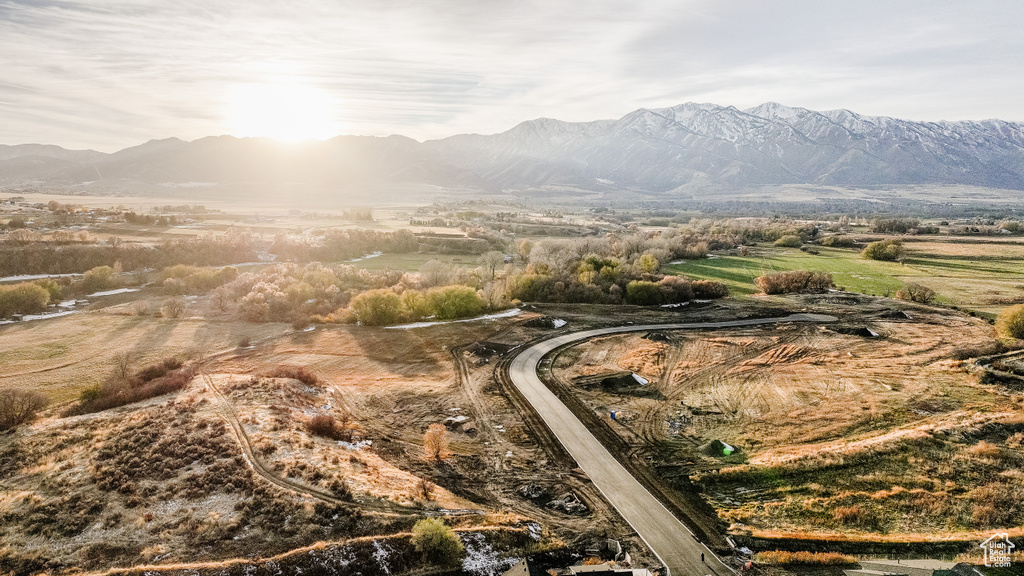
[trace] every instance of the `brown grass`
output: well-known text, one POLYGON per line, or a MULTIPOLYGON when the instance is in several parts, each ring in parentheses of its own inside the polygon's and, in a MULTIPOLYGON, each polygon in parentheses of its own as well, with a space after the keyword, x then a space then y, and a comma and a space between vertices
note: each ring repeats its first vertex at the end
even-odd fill
POLYGON ((755 557, 756 562, 775 565, 831 566, 856 564, 857 560, 854 556, 832 552, 811 552, 803 551, 797 552, 779 551, 758 552, 755 557))
POLYGON ((0 388, 35 389, 45 394, 51 402, 59 403, 76 399, 82 390, 102 383, 115 371, 111 358, 116 351, 129 351, 136 366, 152 364, 170 356, 185 358, 201 350, 208 356, 216 352, 234 349, 241 334, 262 338, 286 332, 288 326, 281 324, 256 324, 237 322, 205 322, 194 319, 173 320, 107 314, 101 310, 80 313, 54 319, 0 326, 0 388))
POLYGON ((265 374, 267 376, 273 378, 289 378, 297 380, 311 386, 314 386, 320 383, 319 377, 307 368, 298 366, 281 365, 276 367, 265 374))

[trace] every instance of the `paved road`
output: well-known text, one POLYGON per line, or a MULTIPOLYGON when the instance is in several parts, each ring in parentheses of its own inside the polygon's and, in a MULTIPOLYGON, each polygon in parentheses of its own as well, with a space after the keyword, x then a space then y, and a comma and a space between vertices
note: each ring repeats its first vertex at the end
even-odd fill
POLYGON ((791 322, 831 322, 837 319, 830 316, 810 314, 796 314, 784 317, 715 322, 620 326, 566 334, 543 341, 521 351, 510 364, 509 375, 511 380, 605 497, 634 529, 674 576, 732 575, 732 571, 704 545, 696 541, 691 532, 632 476, 600 443, 576 417, 543 383, 537 375, 538 364, 546 354, 563 345, 603 335, 640 331, 712 329, 761 325, 791 322), (702 552, 707 560, 701 563, 702 552))

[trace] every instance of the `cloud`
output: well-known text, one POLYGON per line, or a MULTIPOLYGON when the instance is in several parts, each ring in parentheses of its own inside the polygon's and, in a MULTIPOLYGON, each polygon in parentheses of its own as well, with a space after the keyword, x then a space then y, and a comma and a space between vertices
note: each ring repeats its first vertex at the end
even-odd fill
POLYGON ((578 121, 621 116, 636 108, 668 106, 687 101, 708 101, 745 107, 771 100, 818 109, 849 108, 865 113, 922 119, 1024 118, 1021 23, 1024 4, 1012 1, 981 0, 968 4, 919 0, 836 3, 808 1, 638 1, 545 2, 533 0, 322 2, 307 0, 289 3, 249 0, 160 2, 153 0, 0 0, 0 58, 5 64, 0 84, 0 137, 5 143, 38 142, 112 150, 154 138, 176 136, 188 139, 227 132, 232 96, 239 86, 266 83, 299 84, 329 95, 334 118, 349 133, 384 135, 398 132, 421 140, 463 132, 496 132, 540 115, 578 121))

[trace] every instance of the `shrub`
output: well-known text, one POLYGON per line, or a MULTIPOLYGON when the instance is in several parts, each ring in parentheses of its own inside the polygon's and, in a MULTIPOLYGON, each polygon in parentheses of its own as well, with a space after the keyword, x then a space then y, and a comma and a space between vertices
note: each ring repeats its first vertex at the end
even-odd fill
POLYGON ((870 243, 862 252, 862 255, 869 259, 881 261, 896 261, 901 259, 905 256, 905 251, 902 241, 895 239, 889 239, 870 243))
POLYGON ((692 282, 685 278, 678 276, 666 276, 658 282, 659 287, 662 292, 664 301, 668 303, 673 303, 686 302, 692 300, 694 296, 692 282))
POLYGON ((162 305, 160 310, 162 315, 167 318, 179 318, 184 312, 187 306, 186 301, 182 298, 178 297, 174 297, 165 300, 162 305))
POLYGON ((474 316, 479 314, 483 311, 484 303, 477 293, 472 287, 460 285, 451 285, 442 287, 432 288, 426 292, 425 297, 429 307, 435 317, 440 320, 447 320, 474 316))
POLYGON ((66 414, 71 415, 76 415, 92 413, 137 402, 184 389, 192 379, 193 373, 191 369, 181 368, 167 373, 148 382, 133 378, 127 382, 122 380, 116 379, 109 380, 101 386, 88 389, 82 392, 79 404, 71 408, 66 414))
POLYGON ((855 247, 857 243, 851 238, 839 235, 831 235, 821 239, 821 245, 826 247, 843 248, 850 248, 855 247))
POLYGON ((922 285, 914 283, 909 283, 896 292, 896 298, 902 300, 926 304, 931 303, 934 299, 936 295, 935 291, 922 285))
POLYGON ((798 248, 802 246, 803 242, 799 235, 786 235, 781 237, 774 242, 774 246, 781 247, 789 247, 798 248))
POLYGON ((402 303, 399 295, 390 290, 382 289, 376 289, 361 293, 352 299, 350 306, 356 319, 362 324, 370 326, 382 326, 396 323, 401 317, 402 311, 402 303))
POLYGON ((288 378, 297 380, 312 387, 320 383, 319 378, 311 371, 304 367, 282 365, 277 367, 266 373, 266 376, 273 378, 288 378))
POLYGON ((874 221, 872 225, 871 231, 877 233, 905 234, 911 229, 917 228, 920 224, 920 221, 915 219, 908 219, 892 218, 888 219, 880 218, 874 221))
POLYGON ((143 383, 148 382, 163 376, 172 371, 181 368, 183 363, 175 357, 168 357, 162 361, 147 367, 136 373, 135 377, 136 381, 143 383))
POLYGON ((1024 304, 1005 308, 997 317, 996 326, 999 333, 1008 338, 1024 339, 1024 304))
POLYGON ((7 317, 13 314, 30 314, 44 311, 50 300, 50 292, 45 288, 36 284, 26 282, 7 286, 0 286, 0 318, 7 317))
POLYGON ((657 257, 650 253, 644 253, 637 262, 642 272, 649 274, 655 274, 660 268, 660 263, 657 257))
POLYGON ((830 273, 797 270, 766 274, 755 278, 755 282, 765 294, 780 294, 810 292, 815 293, 824 292, 835 286, 830 273))
POLYGON ((31 422, 35 417, 38 411, 46 405, 46 398, 38 392, 21 390, 1 390, 0 395, 0 431, 4 431, 25 423, 31 422))
POLYGON ((728 287, 724 284, 720 282, 707 280, 698 280, 691 283, 694 299, 713 299, 722 298, 728 296, 728 287))
POLYGON ((162 273, 164 289, 173 294, 187 293, 194 294, 208 292, 237 278, 239 274, 238 269, 231 266, 220 268, 199 267, 181 264, 165 268, 162 273))
POLYGON ((448 457, 448 447, 447 430, 443 424, 434 423, 429 425, 428 429, 424 434, 424 449, 427 459, 440 460, 448 457))
POLYGON ((114 283, 114 269, 109 266, 98 266, 85 272, 82 280, 81 287, 84 292, 89 293, 106 290, 112 287, 114 283))
POLYGON ((854 556, 831 552, 792 552, 775 550, 756 553, 755 561, 762 563, 778 565, 822 565, 826 566, 855 564, 857 560, 854 556))
POLYGON ((436 518, 428 518, 417 521, 413 528, 411 542, 417 551, 421 553, 425 560, 436 565, 445 566, 455 566, 460 563, 465 553, 465 548, 460 539, 451 528, 446 525, 443 520, 436 518))
POLYGON ((626 291, 626 301, 630 304, 640 305, 644 306, 660 304, 664 302, 664 295, 658 283, 640 280, 633 280, 627 284, 626 291))
POLYGON ((306 429, 310 434, 334 440, 347 441, 351 441, 352 437, 352 431, 348 424, 348 419, 347 414, 344 422, 337 421, 333 416, 325 414, 320 414, 310 419, 306 424, 306 429))

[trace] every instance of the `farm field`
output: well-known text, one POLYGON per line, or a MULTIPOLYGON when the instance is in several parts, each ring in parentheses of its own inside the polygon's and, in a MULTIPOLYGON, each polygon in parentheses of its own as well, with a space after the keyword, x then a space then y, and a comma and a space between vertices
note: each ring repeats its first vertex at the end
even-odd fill
POLYGON ((751 249, 749 255, 713 255, 709 259, 684 261, 665 266, 665 271, 698 279, 718 280, 727 284, 734 295, 751 295, 760 291, 752 281, 759 275, 786 270, 807 270, 831 273, 837 286, 850 291, 870 295, 891 296, 906 283, 918 283, 937 291, 937 303, 956 306, 976 312, 986 317, 993 317, 1007 305, 1024 301, 1024 243, 1017 241, 995 242, 955 238, 905 243, 908 255, 903 263, 873 261, 862 257, 857 249, 814 247, 818 255, 796 249, 760 246, 751 249))
POLYGON ((861 539, 917 541, 981 537, 995 527, 1017 526, 1024 520, 1013 506, 1002 506, 1024 492, 1024 482, 1016 468, 1024 461, 1024 395, 993 385, 983 384, 955 358, 956 350, 990 341, 993 329, 979 319, 916 307, 905 308, 910 318, 893 319, 891 301, 863 298, 861 303, 836 306, 842 321, 838 325, 722 330, 698 334, 671 332, 653 337, 642 334, 604 337, 564 350, 554 362, 554 373, 669 480, 692 475, 733 534, 764 538, 861 539), (879 339, 855 334, 861 327, 876 331, 879 339), (650 382, 643 386, 628 377, 631 372, 650 382), (721 442, 737 450, 725 455, 721 442))

